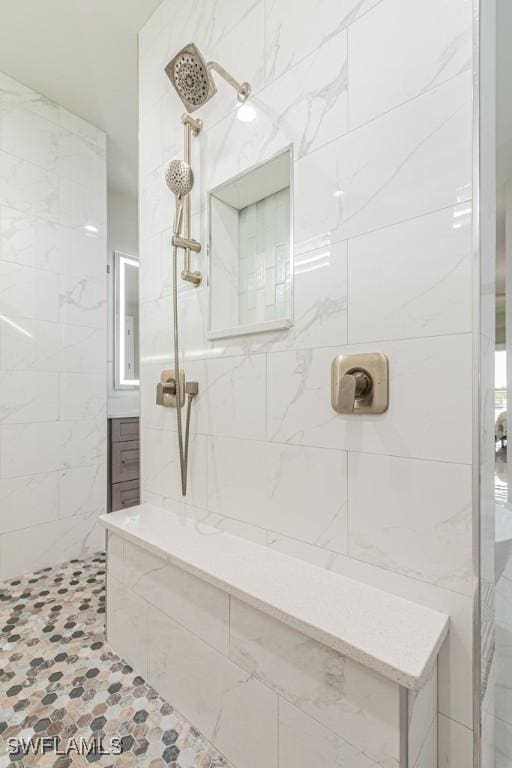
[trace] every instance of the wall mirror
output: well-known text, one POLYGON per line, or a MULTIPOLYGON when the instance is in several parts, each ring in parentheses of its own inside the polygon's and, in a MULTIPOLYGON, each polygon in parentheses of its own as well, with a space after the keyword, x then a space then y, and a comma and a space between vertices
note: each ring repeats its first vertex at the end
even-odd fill
POLYGON ((117 389, 138 388, 139 384, 139 260, 122 252, 114 251, 116 321, 115 326, 115 385, 117 389))
POLYGON ((208 338, 212 340, 235 336, 289 328, 292 324, 293 270, 292 151, 290 147, 267 161, 252 168, 208 192, 209 219, 209 327, 208 338))

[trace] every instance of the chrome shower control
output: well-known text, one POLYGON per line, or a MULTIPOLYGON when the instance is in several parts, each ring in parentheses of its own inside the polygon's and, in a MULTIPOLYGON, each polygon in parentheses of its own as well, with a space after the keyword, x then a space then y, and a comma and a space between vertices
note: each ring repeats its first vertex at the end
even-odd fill
POLYGON ((333 360, 331 368, 331 405, 336 412, 346 414, 377 414, 385 412, 388 407, 388 361, 386 356, 381 353, 363 353, 361 354, 340 355, 333 360))

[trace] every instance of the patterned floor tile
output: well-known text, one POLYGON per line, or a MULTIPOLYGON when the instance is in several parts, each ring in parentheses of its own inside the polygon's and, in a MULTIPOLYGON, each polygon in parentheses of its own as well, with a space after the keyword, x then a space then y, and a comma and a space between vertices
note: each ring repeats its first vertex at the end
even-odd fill
POLYGON ((105 640, 104 624, 105 600, 105 557, 100 553, 87 560, 75 560, 56 568, 47 568, 0 585, 0 768, 86 768, 90 766, 110 768, 229 768, 227 761, 128 664, 109 647, 105 640), (9 738, 22 743, 18 755, 8 753, 9 738), (36 753, 23 754, 23 746, 30 742, 38 747, 36 753), (57 745, 62 752, 68 746, 68 754, 60 755, 56 752, 57 745), (87 745, 87 754, 79 750, 79 745, 87 745))

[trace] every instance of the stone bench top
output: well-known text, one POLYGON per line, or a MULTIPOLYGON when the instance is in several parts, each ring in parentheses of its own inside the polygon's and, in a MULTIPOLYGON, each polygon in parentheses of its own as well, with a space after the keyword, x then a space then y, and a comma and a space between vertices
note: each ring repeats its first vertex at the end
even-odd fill
POLYGON ((438 653, 450 627, 448 616, 363 583, 329 571, 271 549, 149 504, 143 505, 101 516, 100 521, 112 533, 132 542, 316 640, 399 684, 412 689, 419 689, 429 679, 438 653))

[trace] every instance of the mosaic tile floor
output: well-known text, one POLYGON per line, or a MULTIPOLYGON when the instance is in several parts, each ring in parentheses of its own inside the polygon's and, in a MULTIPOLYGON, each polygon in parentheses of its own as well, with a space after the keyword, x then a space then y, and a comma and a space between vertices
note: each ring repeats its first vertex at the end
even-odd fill
POLYGON ((0 583, 0 768, 23 768, 30 765, 39 768, 83 768, 90 765, 123 768, 229 768, 227 761, 177 712, 166 702, 125 662, 106 644, 104 631, 105 579, 105 559, 103 553, 87 560, 75 560, 56 568, 48 568, 9 582, 0 583), (18 744, 20 748, 17 754, 10 751, 18 744))

